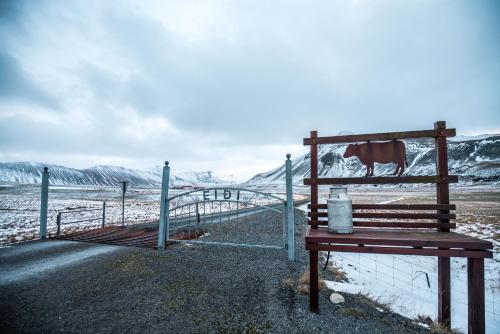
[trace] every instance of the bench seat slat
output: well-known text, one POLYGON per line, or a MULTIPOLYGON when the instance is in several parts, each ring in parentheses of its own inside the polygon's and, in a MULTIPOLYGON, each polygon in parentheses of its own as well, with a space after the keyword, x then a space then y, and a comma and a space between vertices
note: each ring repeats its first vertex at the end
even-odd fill
MULTIPOLYGON (((398 213, 390 212, 353 212, 352 215, 353 218, 371 218, 382 219, 386 218, 391 219, 456 219, 456 214, 449 214, 427 213, 406 213, 396 212, 398 213)), ((328 217, 328 212, 308 212, 308 217, 328 217)))
POLYGON ((355 228, 353 234, 335 234, 327 232, 327 228, 320 227, 316 229, 310 228, 305 238, 306 243, 324 243, 347 244, 379 245, 384 246, 434 247, 439 248, 457 248, 486 250, 494 248, 491 242, 452 232, 439 232, 431 230, 426 231, 404 230, 375 229, 361 228, 355 228))
MULTIPOLYGON (((353 221, 353 225, 359 227, 378 227, 385 228, 383 227, 392 228, 445 228, 452 229, 456 228, 456 223, 448 223, 426 222, 406 222, 386 221, 353 221)), ((318 226, 324 226, 328 225, 328 221, 324 220, 309 220, 307 225, 318 226)))

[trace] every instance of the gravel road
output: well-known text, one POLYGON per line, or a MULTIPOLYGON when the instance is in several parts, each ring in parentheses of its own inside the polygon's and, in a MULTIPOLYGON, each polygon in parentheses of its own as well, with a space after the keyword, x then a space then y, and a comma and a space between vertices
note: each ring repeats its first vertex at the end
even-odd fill
MULTIPOLYGON (((308 310, 308 295, 297 292, 297 281, 307 268, 308 258, 302 242, 305 225, 303 212, 296 211, 297 248, 298 262, 287 262, 286 252, 269 249, 243 248, 202 245, 175 245, 160 253, 154 250, 59 241, 33 242, 0 250, 0 289, 0 333, 7 333, 269 333, 428 333, 426 329, 399 315, 383 310, 375 303, 360 295, 344 295, 347 302, 335 307, 328 299, 331 291, 323 290, 320 295, 321 315, 311 314, 308 310), (57 259, 65 255, 66 262, 57 259)), ((266 222, 270 227, 269 235, 275 228, 272 223, 281 216, 272 212, 243 218, 259 220, 259 233, 265 233, 266 222)), ((324 274, 326 279, 331 279, 327 270, 324 274)))

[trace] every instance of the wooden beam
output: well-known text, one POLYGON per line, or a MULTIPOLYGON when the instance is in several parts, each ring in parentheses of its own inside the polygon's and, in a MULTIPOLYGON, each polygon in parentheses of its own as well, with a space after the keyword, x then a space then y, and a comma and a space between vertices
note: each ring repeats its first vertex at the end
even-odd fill
MULTIPOLYGON (((317 178, 318 176, 318 161, 317 144, 312 144, 310 147, 310 163, 311 167, 310 170, 310 174, 311 178, 317 178)), ((314 205, 318 204, 318 185, 316 184, 311 184, 310 194, 310 200, 312 205, 314 205)), ((314 139, 317 137, 317 131, 311 131, 310 134, 311 138, 314 139)), ((312 211, 315 212, 314 208, 312 211)), ((317 228, 315 227, 313 226, 313 228, 317 228)), ((315 219, 314 217, 313 220, 315 219)))
POLYGON ((350 245, 354 245, 358 244, 378 246, 395 246, 418 247, 431 247, 447 249, 452 248, 476 250, 484 250, 493 249, 493 245, 491 242, 453 232, 448 232, 409 230, 355 228, 353 233, 349 234, 345 234, 329 233, 327 228, 310 229, 305 237, 305 241, 309 243, 326 243, 350 245))
POLYGON ((378 133, 370 134, 348 135, 337 136, 319 137, 314 138, 312 137, 303 139, 303 145, 326 144, 355 143, 353 142, 384 141, 402 139, 432 138, 443 136, 446 137, 452 137, 456 135, 456 129, 436 129, 434 130, 411 131, 401 132, 396 132, 378 133))
POLYGON ((468 334, 485 334, 485 303, 484 280, 484 259, 472 258, 468 258, 467 262, 468 280, 468 334))
POLYGON ((419 183, 435 183, 439 184, 444 183, 458 183, 458 176, 454 175, 450 175, 448 176, 393 176, 371 177, 356 177, 334 178, 304 178, 304 185, 318 186, 319 185, 334 185, 357 184, 396 184, 419 183))
MULTIPOLYGON (((451 297, 450 258, 438 257, 438 321, 450 330, 451 327, 451 297)), ((440 136, 435 138, 436 170, 436 174, 442 179, 448 177, 448 161, 447 140, 445 136, 440 136)), ((437 204, 449 204, 449 183, 437 183, 436 186, 437 204)), ((446 123, 443 121, 439 121, 434 124, 435 131, 442 131, 446 129, 446 123)), ((437 220, 441 223, 449 223, 449 219, 445 218, 440 218, 437 220)), ((450 212, 447 210, 438 210, 437 213, 442 214, 446 214, 450 212)), ((446 228, 440 228, 439 232, 447 232, 450 230, 446 228)))
POLYGON ((318 251, 312 250, 309 251, 310 261, 310 311, 315 313, 319 313, 319 287, 318 264, 318 251))
POLYGON ((319 243, 306 243, 306 250, 315 251, 331 251, 342 252, 383 254, 406 255, 435 256, 445 257, 449 259, 449 257, 464 257, 477 259, 492 258, 492 253, 488 251, 478 250, 480 251, 464 250, 459 250, 455 249, 449 250, 444 250, 433 248, 421 248, 399 247, 368 246, 350 245, 318 244, 319 243))

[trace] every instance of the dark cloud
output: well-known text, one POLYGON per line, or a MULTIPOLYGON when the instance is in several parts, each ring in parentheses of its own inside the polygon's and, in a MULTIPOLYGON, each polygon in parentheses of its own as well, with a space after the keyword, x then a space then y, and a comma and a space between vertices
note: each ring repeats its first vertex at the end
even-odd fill
MULTIPOLYGON (((2 121, 1 148, 5 154, 13 146, 20 152, 33 141, 48 140, 53 153, 79 152, 90 155, 130 157, 139 160, 169 160, 194 164, 204 161, 251 158, 269 166, 268 145, 278 145, 276 152, 289 149, 288 145, 301 145, 301 139, 311 128, 330 135, 342 130, 355 132, 408 130, 430 128, 435 120, 444 119, 462 133, 500 128, 500 62, 500 13, 497 1, 384 1, 317 1, 312 4, 298 1, 256 3, 252 1, 204 2, 152 2, 145 5, 124 0, 120 4, 97 1, 69 2, 43 2, 30 6, 8 2, 8 6, 0 7, 4 13, 0 33, 6 41, 0 60, 0 114, 10 112, 2 121), (40 123, 29 119, 29 109, 24 105, 32 105, 45 111, 59 108, 61 114, 50 121, 40 123), (1 106, 4 101, 15 101, 23 111, 16 114, 15 105, 1 106), (51 133, 55 123, 64 130, 51 133)), ((283 160, 280 153, 275 162, 283 160)))
POLYGON ((59 109, 59 105, 56 99, 48 94, 45 90, 41 89, 35 82, 30 79, 28 74, 23 69, 17 60, 6 52, 0 50, 0 98, 6 100, 14 100, 42 106, 51 109, 55 110, 59 109))
POLYGON ((0 3, 0 24, 12 24, 13 22, 17 22, 19 17, 21 16, 23 11, 24 5, 23 1, 19 0, 20 1, 14 0, 2 0, 0 3))

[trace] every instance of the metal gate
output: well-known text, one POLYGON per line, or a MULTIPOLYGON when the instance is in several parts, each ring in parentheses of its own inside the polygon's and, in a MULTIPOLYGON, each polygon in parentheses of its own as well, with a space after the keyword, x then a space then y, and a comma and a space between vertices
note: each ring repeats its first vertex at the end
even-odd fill
POLYGON ((290 156, 287 155, 286 195, 284 198, 271 194, 251 189, 232 187, 216 187, 197 189, 178 194, 172 197, 168 197, 169 190, 168 185, 170 168, 167 161, 163 171, 162 190, 158 239, 158 249, 165 249, 168 243, 189 243, 214 244, 227 246, 256 247, 287 250, 289 260, 295 260, 294 215, 290 156))

